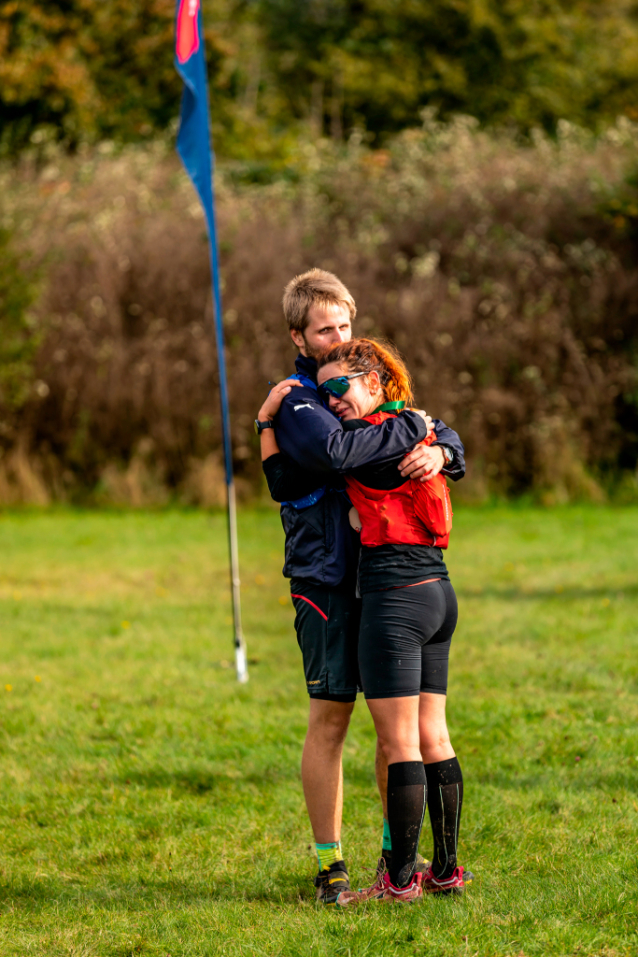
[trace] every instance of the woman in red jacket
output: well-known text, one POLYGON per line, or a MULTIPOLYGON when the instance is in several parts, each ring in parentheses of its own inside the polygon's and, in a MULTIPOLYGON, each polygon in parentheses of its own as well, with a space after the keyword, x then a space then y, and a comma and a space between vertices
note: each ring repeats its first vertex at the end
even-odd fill
MULTIPOLYGON (((359 586, 363 604, 359 646, 359 662, 362 686, 388 766, 387 815, 392 847, 388 874, 381 860, 375 884, 360 893, 360 899, 382 898, 409 901, 428 893, 461 892, 472 877, 457 862, 457 847, 463 792, 462 772, 449 737, 445 718, 449 649, 457 618, 457 604, 441 549, 447 546, 452 513, 442 475, 427 483, 403 479, 393 462, 358 468, 347 474, 348 493, 355 506, 351 520, 361 531, 359 586), (417 848, 427 801, 435 844, 432 863, 425 873, 417 873, 417 848)), ((346 429, 366 427, 412 403, 411 381, 405 365, 393 351, 373 340, 357 339, 334 345, 318 361, 319 392, 346 429)))

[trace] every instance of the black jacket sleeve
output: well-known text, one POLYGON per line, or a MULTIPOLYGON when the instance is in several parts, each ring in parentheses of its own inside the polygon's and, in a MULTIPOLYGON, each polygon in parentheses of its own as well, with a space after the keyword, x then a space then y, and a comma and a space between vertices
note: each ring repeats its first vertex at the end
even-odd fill
POLYGON ((433 423, 436 435, 436 441, 431 444, 436 445, 444 445, 452 450, 454 457, 450 465, 442 469, 443 474, 449 476, 453 481, 457 481, 464 477, 466 471, 464 453, 464 447, 457 433, 445 425, 441 420, 435 419, 433 423))
POLYGON ((272 499, 277 502, 292 501, 304 497, 322 486, 325 482, 325 477, 304 469, 283 453, 277 453, 270 456, 261 463, 272 499))
POLYGON ((322 405, 315 391, 307 387, 293 389, 284 399, 275 421, 276 437, 280 448, 287 456, 310 471, 335 471, 342 473, 359 466, 375 462, 384 462, 406 453, 427 434, 425 423, 417 413, 405 411, 381 424, 362 430, 345 432, 339 420, 322 405))
MULTIPOLYGON (((457 433, 449 428, 440 420, 433 420, 436 439, 431 445, 444 445, 453 451, 454 457, 449 466, 441 470, 443 474, 450 477, 453 481, 457 481, 464 477, 465 473, 464 447, 457 433)), ((351 431, 370 427, 366 420, 350 420, 344 423, 344 430, 351 431)), ((378 463, 369 463, 373 466, 378 463)))

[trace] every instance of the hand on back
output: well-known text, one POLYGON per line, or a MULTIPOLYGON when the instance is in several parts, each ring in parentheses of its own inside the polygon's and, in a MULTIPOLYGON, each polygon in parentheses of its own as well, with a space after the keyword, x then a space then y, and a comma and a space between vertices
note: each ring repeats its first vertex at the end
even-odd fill
POLYGON ((409 410, 414 412, 420 416, 424 421, 427 427, 428 436, 434 429, 432 417, 428 415, 425 411, 420 409, 413 408, 409 410))
MULTIPOLYGON (((403 478, 417 479, 423 482, 428 481, 440 472, 445 462, 445 457, 441 448, 437 446, 427 446, 420 443, 402 460, 398 467, 403 478)), ((423 418, 427 426, 429 436, 433 429, 432 419, 424 410, 412 409, 423 418)))

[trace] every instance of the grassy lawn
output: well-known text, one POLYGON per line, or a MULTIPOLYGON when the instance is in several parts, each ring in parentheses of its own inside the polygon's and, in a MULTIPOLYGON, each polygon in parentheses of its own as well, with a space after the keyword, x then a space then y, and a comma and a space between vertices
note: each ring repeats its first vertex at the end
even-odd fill
MULTIPOLYGON (((281 576, 282 535, 276 511, 244 511, 240 518, 244 613, 250 660, 250 684, 240 688, 234 680, 226 582, 224 517, 193 512, 131 513, 0 513, 0 746, 2 750, 0 881, 0 954, 4 955, 172 955, 460 955, 635 955, 638 951, 638 680, 638 509, 569 507, 548 511, 519 507, 487 509, 457 508, 449 565, 460 599, 460 624, 452 646, 449 724, 466 778, 460 856, 478 878, 463 899, 428 899, 411 907, 370 904, 351 913, 316 909, 311 881, 315 866, 298 773, 307 704, 286 583, 281 576)), ((344 845, 355 886, 370 881, 380 845, 381 818, 374 785, 372 724, 361 698, 346 747, 344 845)), ((430 852, 427 824, 420 850, 430 852)))

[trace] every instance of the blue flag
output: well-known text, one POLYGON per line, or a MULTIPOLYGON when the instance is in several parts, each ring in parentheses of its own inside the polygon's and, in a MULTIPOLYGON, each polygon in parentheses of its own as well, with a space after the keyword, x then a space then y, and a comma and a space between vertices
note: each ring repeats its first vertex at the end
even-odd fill
POLYGON ((176 32, 175 65, 184 83, 177 146, 177 150, 202 203, 208 230, 213 293, 215 335, 217 348, 225 472, 227 490, 228 522, 236 668, 238 680, 244 683, 248 678, 246 652, 241 626, 240 591, 235 494, 233 477, 231 433, 223 329, 223 320, 213 182, 214 155, 212 151, 209 118, 208 90, 201 5, 200 0, 176 0, 176 32))
POLYGON ((227 381, 224 346, 218 249, 213 184, 214 157, 212 152, 209 116, 208 89, 201 6, 200 0, 176 0, 176 33, 175 66, 184 82, 177 146, 178 153, 203 205, 209 238, 215 320, 215 332, 218 354, 219 376, 226 483, 232 485, 232 455, 227 381))

